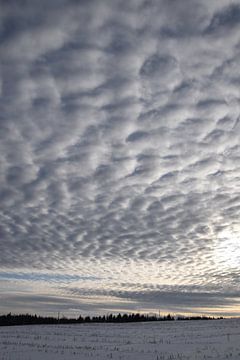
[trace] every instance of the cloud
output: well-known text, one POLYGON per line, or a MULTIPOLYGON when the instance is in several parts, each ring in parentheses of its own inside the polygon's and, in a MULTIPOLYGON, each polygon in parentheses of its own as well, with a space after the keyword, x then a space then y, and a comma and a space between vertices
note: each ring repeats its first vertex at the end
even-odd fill
MULTIPOLYGON (((239 7, 236 2, 226 0, 207 2, 183 0, 180 5, 177 1, 115 1, 106 2, 44 1, 40 6, 29 1, 21 4, 15 1, 1 2, 1 51, 0 180, 0 260, 2 273, 48 273, 49 289, 56 290, 51 277, 60 275, 75 281, 76 289, 82 285, 75 276, 101 278, 91 283, 96 295, 108 285, 128 283, 183 286, 200 286, 204 295, 204 287, 223 286, 227 294, 238 291, 239 263, 235 255, 239 234, 239 97, 239 34, 238 29, 239 7)), ((148 287, 138 296, 130 291, 131 285, 123 294, 119 286, 116 292, 135 301, 140 307, 155 297, 154 303, 175 297, 172 292, 150 294, 148 287)), ((37 275, 32 278, 31 296, 36 296, 39 279, 37 275)), ((230 296, 217 296, 215 304, 229 303, 230 296)), ((179 307, 187 305, 186 293, 179 295, 179 307)), ((201 301, 202 306, 213 304, 212 295, 201 301)), ((13 276, 13 285, 24 280, 13 276)), ((196 300, 193 294, 192 309, 196 300)))
POLYGON ((240 8, 238 4, 234 3, 222 9, 214 14, 209 25, 206 30, 206 32, 210 34, 215 33, 221 31, 227 31, 232 29, 238 26, 239 25, 240 15, 240 8))

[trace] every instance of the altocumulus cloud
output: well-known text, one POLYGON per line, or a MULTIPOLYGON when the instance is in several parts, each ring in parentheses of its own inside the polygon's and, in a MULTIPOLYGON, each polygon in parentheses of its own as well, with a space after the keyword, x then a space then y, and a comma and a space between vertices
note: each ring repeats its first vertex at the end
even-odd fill
POLYGON ((0 261, 1 311, 17 311, 30 310, 38 312, 71 311, 150 310, 161 308, 167 311, 202 312, 236 314, 239 307, 239 278, 240 152, 239 142, 240 130, 239 86, 240 58, 240 7, 238 1, 220 0, 205 1, 189 0, 72 1, 9 1, 1 1, 0 18, 0 90, 1 94, 0 135, 0 261))

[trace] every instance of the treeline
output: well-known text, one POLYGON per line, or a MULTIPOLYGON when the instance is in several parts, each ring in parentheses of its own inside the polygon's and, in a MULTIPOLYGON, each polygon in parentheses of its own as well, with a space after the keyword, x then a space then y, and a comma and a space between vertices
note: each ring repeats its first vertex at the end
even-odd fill
POLYGON ((111 314, 100 316, 91 316, 82 317, 81 314, 78 318, 54 317, 44 317, 35 315, 27 314, 16 315, 9 313, 9 314, 0 316, 0 326, 26 325, 49 324, 71 324, 94 323, 119 323, 136 322, 159 321, 189 320, 210 320, 217 319, 213 317, 199 316, 193 316, 185 317, 181 316, 175 317, 169 314, 165 316, 158 317, 155 315, 149 315, 136 313, 136 314, 119 314, 117 315, 111 314))

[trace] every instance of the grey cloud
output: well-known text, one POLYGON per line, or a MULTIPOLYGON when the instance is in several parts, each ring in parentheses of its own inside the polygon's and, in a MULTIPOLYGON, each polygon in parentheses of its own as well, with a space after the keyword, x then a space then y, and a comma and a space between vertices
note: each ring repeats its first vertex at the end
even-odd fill
POLYGON ((140 70, 140 75, 153 77, 159 74, 161 74, 161 76, 165 76, 165 74, 175 68, 177 64, 176 59, 175 59, 171 56, 167 55, 159 56, 157 54, 153 54, 155 55, 150 56, 143 64, 140 70))
POLYGON ((194 291, 188 291, 187 287, 180 292, 180 289, 170 290, 151 289, 145 290, 140 289, 136 290, 124 290, 124 285, 121 291, 115 290, 106 291, 102 290, 78 289, 70 288, 68 291, 76 295, 93 297, 104 296, 107 300, 110 296, 115 299, 124 299, 130 301, 129 305, 129 310, 138 308, 151 309, 160 310, 164 312, 169 309, 173 312, 179 312, 177 311, 188 312, 194 311, 200 313, 204 311, 203 309, 207 308, 214 313, 219 307, 231 306, 239 302, 240 293, 234 292, 226 294, 222 292, 212 290, 210 291, 199 291, 199 289, 195 289, 194 291))
POLYGON ((148 133, 146 132, 141 131, 137 131, 133 133, 128 136, 127 141, 133 142, 136 141, 143 139, 146 139, 148 137, 148 133))
POLYGON ((147 278, 154 278, 155 283, 212 283, 219 284, 221 279, 213 274, 236 272, 234 276, 223 277, 225 286, 235 287, 239 275, 233 242, 238 239, 239 199, 239 101, 238 78, 239 49, 237 35, 238 5, 224 1, 203 2, 149 1, 112 2, 107 1, 70 1, 34 3, 3 2, 1 16, 1 72, 0 175, 1 223, 0 262, 3 270, 16 268, 22 270, 65 271, 70 274, 95 275, 118 277, 121 282, 125 276, 144 283, 147 278))
POLYGON ((234 3, 229 6, 228 6, 214 14, 209 25, 206 30, 207 31, 205 32, 210 34, 215 33, 219 31, 226 31, 238 26, 239 25, 240 17, 240 8, 238 4, 234 3))

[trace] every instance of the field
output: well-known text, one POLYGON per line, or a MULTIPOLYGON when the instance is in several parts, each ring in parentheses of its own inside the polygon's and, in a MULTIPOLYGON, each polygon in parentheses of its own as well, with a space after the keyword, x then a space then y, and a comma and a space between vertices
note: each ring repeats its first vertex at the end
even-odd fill
POLYGON ((116 324, 93 324, 71 325, 47 325, 0 327, 0 360, 55 360, 94 359, 101 360, 105 359, 132 360, 148 360, 218 359, 240 359, 240 319, 233 319, 229 320, 197 321, 187 321, 116 324))

